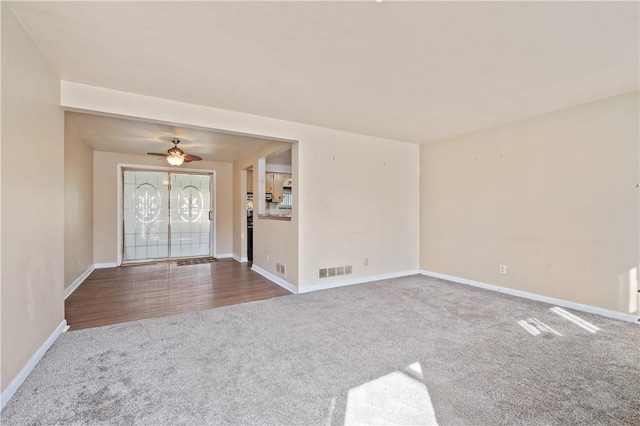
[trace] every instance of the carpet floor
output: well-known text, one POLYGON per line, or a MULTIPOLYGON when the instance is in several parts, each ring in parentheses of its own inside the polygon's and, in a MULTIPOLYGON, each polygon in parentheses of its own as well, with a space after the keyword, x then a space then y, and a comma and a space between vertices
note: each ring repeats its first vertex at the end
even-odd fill
POLYGON ((63 333, 0 414, 2 425, 102 424, 183 425, 225 424, 308 425, 380 424, 499 425, 640 425, 640 326, 589 314, 558 309, 554 306, 422 276, 413 276, 182 314, 63 333))

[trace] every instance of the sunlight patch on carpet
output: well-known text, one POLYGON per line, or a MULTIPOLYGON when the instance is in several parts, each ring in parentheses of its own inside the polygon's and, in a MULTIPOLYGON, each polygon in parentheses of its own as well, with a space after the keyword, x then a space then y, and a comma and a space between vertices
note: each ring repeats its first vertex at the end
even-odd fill
POLYGON ((531 317, 525 320, 520 320, 516 322, 534 337, 542 333, 550 332, 558 336, 562 336, 562 334, 558 332, 551 327, 536 318, 531 317))
POLYGON ((396 371, 349 390, 348 394, 344 424, 349 426, 354 425, 372 425, 376 424, 395 425, 417 424, 424 425, 438 425, 435 414, 427 387, 423 381, 422 369, 419 363, 413 363, 403 371, 396 371))
POLYGON ((592 333, 595 333, 600 330, 598 327, 587 321, 561 308, 556 306, 556 307, 549 309, 553 312, 559 315, 575 324, 588 331, 592 333))

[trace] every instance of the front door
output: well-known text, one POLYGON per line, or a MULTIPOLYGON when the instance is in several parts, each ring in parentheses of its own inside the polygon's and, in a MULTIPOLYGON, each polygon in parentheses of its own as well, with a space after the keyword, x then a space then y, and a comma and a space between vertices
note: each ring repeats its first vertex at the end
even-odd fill
POLYGON ((163 260, 175 258, 210 256, 212 251, 211 224, 211 175, 152 171, 130 170, 124 169, 123 174, 123 212, 124 226, 123 263, 163 260))

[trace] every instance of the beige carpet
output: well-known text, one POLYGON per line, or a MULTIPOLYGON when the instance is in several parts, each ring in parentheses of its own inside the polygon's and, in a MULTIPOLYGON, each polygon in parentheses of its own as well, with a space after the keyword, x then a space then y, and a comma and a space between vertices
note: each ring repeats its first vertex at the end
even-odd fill
POLYGON ((104 424, 193 425, 262 424, 266 425, 421 424, 458 425, 640 425, 640 326, 601 317, 558 309, 553 306, 420 276, 407 277, 178 315, 63 333, 6 407, 1 416, 2 425, 104 424))

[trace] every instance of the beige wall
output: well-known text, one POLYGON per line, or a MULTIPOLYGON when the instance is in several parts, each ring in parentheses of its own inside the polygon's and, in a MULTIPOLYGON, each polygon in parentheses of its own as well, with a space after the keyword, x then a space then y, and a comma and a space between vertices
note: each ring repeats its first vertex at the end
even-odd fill
MULTIPOLYGON (((354 272, 350 279, 362 279, 417 270, 419 265, 419 192, 418 188, 419 149, 417 145, 290 122, 128 93, 74 83, 62 82, 62 105, 69 108, 182 124, 262 136, 278 140, 298 141, 298 171, 294 170, 298 192, 295 203, 297 210, 299 287, 333 283, 339 283, 340 279, 318 280, 317 268, 336 265, 353 264, 354 272), (364 257, 370 258, 369 266, 364 266, 364 257)), ((274 234, 280 231, 275 224, 274 234)))
POLYGON ((1 2, 2 81, 1 110, 2 119, 1 142, 2 147, 1 180, 2 217, 1 230, 2 259, 1 282, 2 305, 1 310, 1 389, 5 389, 36 351, 64 320, 63 292, 64 288, 64 171, 63 114, 60 106, 60 82, 5 2, 1 2))
POLYGON ((65 261, 64 265, 65 287, 68 287, 89 268, 93 265, 93 150, 85 144, 73 126, 65 124, 64 176, 65 180, 65 252, 65 261))
MULTIPOLYGON (((118 250, 117 243, 117 163, 134 165, 153 166, 162 166, 166 165, 155 157, 94 151, 94 228, 93 232, 94 244, 94 260, 95 264, 116 262, 118 250)), ((216 191, 215 195, 217 212, 215 233, 217 249, 216 254, 232 254, 232 235, 233 227, 232 208, 233 167, 232 163, 205 161, 189 163, 185 168, 216 171, 216 191)))
POLYGON ((299 185, 301 195, 300 242, 301 281, 304 286, 319 285, 331 282, 333 279, 318 279, 318 268, 346 265, 353 265, 353 275, 344 279, 357 279, 418 270, 419 226, 419 149, 417 145, 340 132, 336 132, 329 137, 322 137, 300 146, 299 161, 300 174, 299 185))
MULTIPOLYGON (((4 348, 2 344, 2 328, 4 323, 2 313, 2 302, 3 304, 2 291, 3 287, 2 282, 2 215, 2 174, 0 169, 0 392, 4 390, 6 386, 4 382, 12 379, 6 379, 3 377, 1 361, 4 353, 4 348)), ((2 148, 4 137, 2 122, 5 108, 5 99, 2 93, 2 86, 4 82, 2 69, 4 65, 0 66, 0 168, 2 163, 2 148)), ((4 29, 3 31, 5 17, 3 12, 6 6, 3 3, 0 7, 0 42, 5 35, 4 29)), ((4 45, 0 45, 0 57, 2 50, 4 50, 4 45)), ((4 58, 0 58, 0 61, 4 61, 4 58)), ((0 406, 2 405, 2 401, 0 401, 0 406)))
POLYGON ((471 134, 421 146, 421 268, 432 271, 627 313, 638 313, 636 288, 639 263, 639 192, 636 187, 639 177, 639 97, 635 92, 471 134), (498 274, 498 264, 507 264, 507 275, 498 274))

